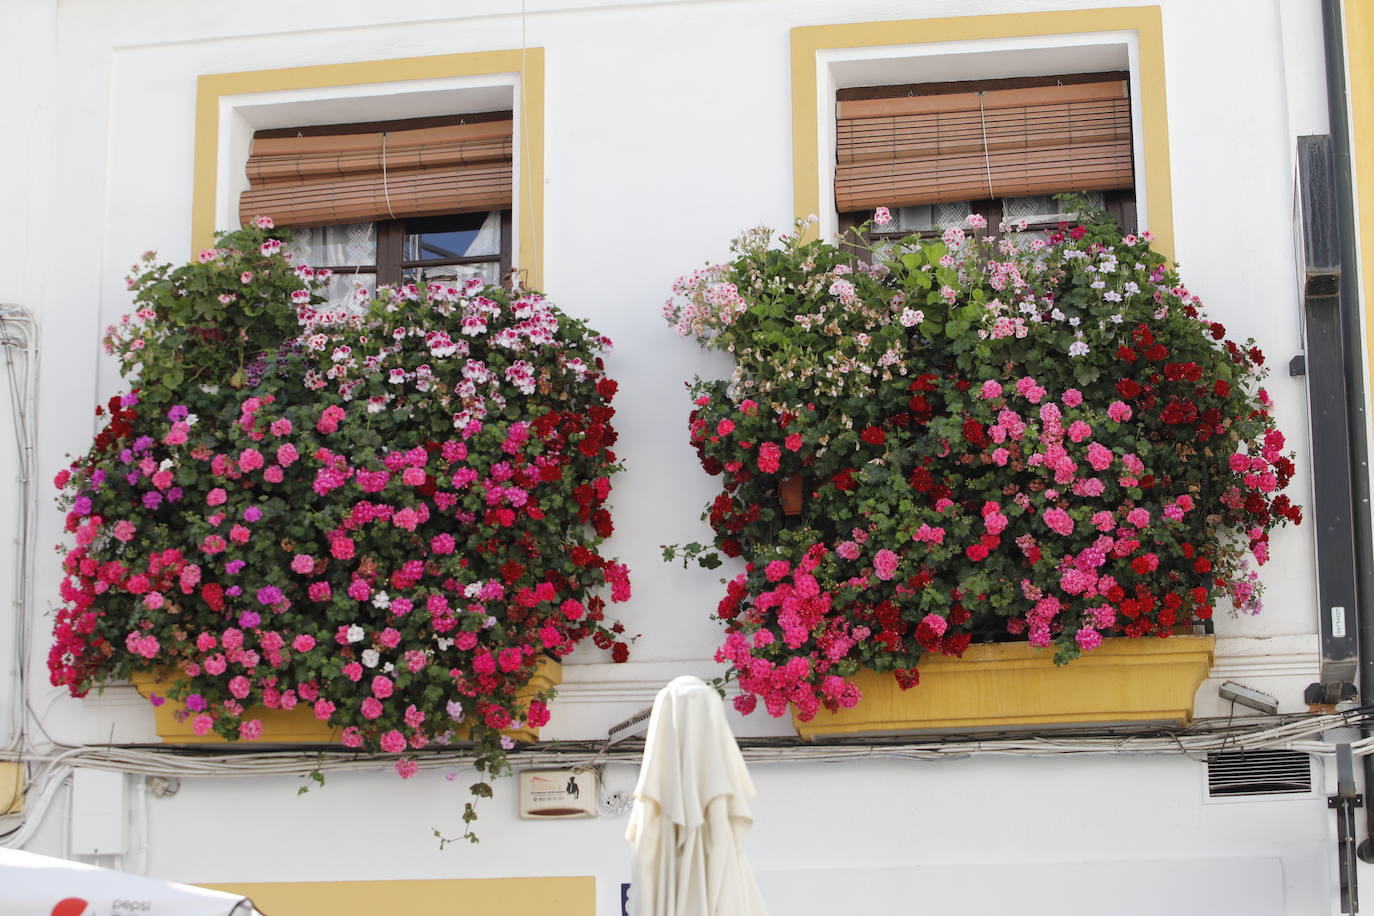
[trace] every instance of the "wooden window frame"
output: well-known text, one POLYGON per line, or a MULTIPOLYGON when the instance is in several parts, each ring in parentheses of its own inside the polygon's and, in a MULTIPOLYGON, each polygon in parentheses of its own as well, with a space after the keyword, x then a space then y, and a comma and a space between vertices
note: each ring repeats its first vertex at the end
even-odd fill
MULTIPOLYGON (((497 255, 407 260, 402 257, 407 224, 414 220, 432 219, 454 214, 372 221, 376 227, 376 263, 369 265, 320 265, 338 276, 375 275, 377 286, 400 286, 406 269, 429 267, 472 265, 498 262, 498 278, 504 278, 512 268, 512 209, 508 207, 498 211, 501 215, 500 249, 497 255)), ((512 120, 512 109, 482 112, 379 121, 341 123, 291 128, 262 129, 254 132, 254 139, 327 136, 398 131, 512 120)), ((330 224, 308 228, 324 228, 330 224)))
MULTIPOLYGON (((404 270, 416 268, 485 264, 494 262, 499 264, 498 281, 510 272, 512 265, 512 212, 509 208, 498 211, 501 215, 500 248, 498 254, 445 258, 416 259, 408 260, 402 257, 408 219, 376 221, 376 263, 367 265, 310 265, 329 269, 335 276, 375 275, 378 286, 398 286, 402 283, 404 270)), ((417 217, 416 220, 433 219, 437 217, 417 217)))
MULTIPOLYGON (((1042 76, 859 87, 836 90, 835 103, 850 101, 925 96, 982 91, 987 92, 1003 90, 1089 83, 1111 80, 1130 80, 1127 71, 1093 72, 1042 76)), ((872 218, 873 211, 838 211, 838 231, 842 239, 853 239, 859 243, 847 246, 866 260, 871 256, 868 247, 881 240, 896 240, 912 235, 920 237, 937 237, 940 231, 920 231, 913 233, 879 231, 871 225, 866 233, 858 235, 858 227, 872 218)), ((1137 227, 1136 194, 1133 188, 1103 191, 1105 210, 1125 232, 1135 232, 1137 227)), ((969 201, 970 213, 982 216, 986 221, 986 227, 970 231, 970 235, 979 238, 997 234, 1004 218, 1002 198, 984 198, 969 201)), ((1057 222, 1027 224, 1027 231, 1054 229, 1057 222)))
MULTIPOLYGON (((938 237, 941 231, 936 229, 915 232, 883 231, 871 225, 866 233, 858 234, 859 227, 874 216, 870 210, 838 213, 838 229, 842 239, 859 239, 864 244, 849 246, 857 253, 867 252, 866 246, 881 240, 897 240, 914 235, 918 237, 938 237)), ((1104 196, 1104 210, 1125 233, 1136 232, 1137 216, 1134 188, 1101 192, 1104 196)), ((1004 219, 1002 198, 986 199, 970 201, 969 213, 982 216, 987 222, 984 228, 973 230, 961 225, 969 235, 979 239, 991 235, 1000 235, 999 227, 1004 219)), ((1058 227, 1056 222, 1029 223, 1025 231, 1050 230, 1058 227)))

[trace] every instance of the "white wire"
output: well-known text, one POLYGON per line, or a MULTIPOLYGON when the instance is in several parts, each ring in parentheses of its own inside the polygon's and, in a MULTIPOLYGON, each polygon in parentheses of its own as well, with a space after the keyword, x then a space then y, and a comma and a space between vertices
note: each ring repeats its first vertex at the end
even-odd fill
MULTIPOLYGON (((933 760, 985 756, 1022 757, 1160 755, 1202 755, 1210 752, 1281 749, 1322 757, 1334 755, 1336 746, 1321 739, 1322 732, 1359 723, 1360 715, 1311 716, 1247 729, 1224 728, 1148 736, 994 738, 969 741, 942 739, 906 744, 745 746, 741 751, 747 763, 762 765, 785 763, 843 763, 872 759, 933 760)), ((182 778, 228 778, 377 772, 392 769, 395 757, 388 755, 361 755, 336 749, 268 751, 219 755, 187 754, 171 749, 103 747, 74 747, 50 756, 25 756, 30 764, 42 764, 18 831, 0 840, 3 846, 23 846, 46 814, 57 790, 76 766, 147 776, 154 775, 182 778)), ((587 765, 588 749, 538 748, 508 755, 514 768, 587 765)), ((447 770, 472 763, 472 754, 465 750, 412 755, 420 770, 447 770)), ((603 761, 637 765, 643 750, 620 746, 593 752, 603 761)), ((1373 737, 1351 742, 1355 756, 1374 755, 1373 737)), ((0 752, 0 761, 19 758, 15 751, 0 752)))
MULTIPOLYGON (((939 759, 986 755, 1021 756, 1112 755, 1179 753, 1264 749, 1290 749, 1317 755, 1332 755, 1336 746, 1320 739, 1322 732, 1352 724, 1350 717, 1339 715, 1309 717, 1256 729, 1183 732, 1167 736, 1044 737, 947 740, 901 744, 744 746, 741 753, 749 763, 839 761, 882 758, 939 759)), ((264 751, 210 755, 157 748, 92 746, 71 748, 51 757, 28 756, 29 762, 45 764, 49 770, 64 766, 81 766, 149 775, 229 778, 271 775, 304 775, 314 772, 369 772, 392 768, 394 755, 364 755, 337 749, 264 751)), ((513 767, 552 764, 587 766, 589 752, 583 749, 536 748, 508 755, 513 767)), ((410 756, 422 769, 441 769, 472 762, 472 754, 465 749, 448 752, 421 753, 410 756)), ((624 762, 639 759, 643 750, 621 747, 598 753, 602 761, 624 762)), ((1374 754, 1374 736, 1350 744, 1356 756, 1374 754)), ((0 753, 0 760, 15 758, 13 753, 0 753)))
POLYGON ((387 139, 388 133, 384 130, 381 134, 381 159, 384 195, 386 205, 389 216, 394 220, 396 219, 389 195, 388 167, 387 156, 387 139))
POLYGON ((989 199, 994 197, 992 177, 990 167, 990 153, 987 138, 986 125, 984 113, 984 91, 978 90, 980 121, 982 136, 985 168, 989 199))
POLYGON ((29 602, 31 579, 31 553, 35 535, 34 488, 37 366, 38 360, 36 321, 31 311, 19 305, 3 304, 0 308, 0 346, 3 350, 14 424, 14 432, 19 468, 18 546, 14 555, 13 624, 16 688, 10 692, 12 707, 6 723, 5 747, 18 748, 22 746, 25 733, 27 690, 23 675, 26 670, 30 639, 29 602), (23 358, 22 375, 15 365, 16 352, 23 358))

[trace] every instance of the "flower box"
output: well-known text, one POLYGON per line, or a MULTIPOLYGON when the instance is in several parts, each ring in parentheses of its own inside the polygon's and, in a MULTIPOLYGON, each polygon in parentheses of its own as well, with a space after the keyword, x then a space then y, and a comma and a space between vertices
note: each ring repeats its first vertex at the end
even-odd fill
POLYGON ((1039 650, 1021 642, 974 645, 960 658, 936 656, 920 664, 921 684, 904 692, 891 674, 864 670, 851 678, 864 695, 857 706, 834 713, 822 709, 810 722, 793 721, 798 733, 807 740, 823 736, 1058 724, 1101 724, 1131 722, 1168 722, 1186 725, 1192 718, 1194 695, 1212 665, 1215 639, 1210 636, 1177 636, 1168 638, 1112 638, 1067 665, 1055 667, 1051 650, 1039 650))
MULTIPOLYGON (((290 710, 253 707, 244 713, 244 719, 257 718, 263 723, 263 733, 257 744, 338 744, 342 729, 315 718, 310 704, 301 704, 290 710)), ((195 735, 189 717, 179 719, 177 714, 184 710, 184 703, 167 698, 163 703, 154 707, 156 732, 165 744, 228 744, 227 740, 216 732, 195 735)), ((538 664, 528 684, 516 694, 522 702, 562 682, 561 662, 545 657, 538 664)), ((176 678, 175 672, 163 671, 156 673, 135 673, 132 678, 133 685, 143 697, 148 698, 153 694, 164 697, 176 678)), ((503 733, 517 741, 533 742, 539 739, 539 728, 527 727, 507 730, 503 733)), ((465 740, 468 734, 467 726, 459 726, 453 731, 456 740, 465 740)))
POLYGON ((665 316, 678 333, 732 356, 734 371, 692 382, 689 443, 720 487, 701 514, 714 533, 713 550, 696 544, 664 550, 715 569, 724 555, 744 562, 713 611, 726 633, 716 657, 727 664, 739 712, 844 709, 797 726, 803 735, 1189 720, 1196 685, 1206 674, 1211 644, 1174 637, 1228 606, 1239 614, 1259 613, 1272 530, 1301 521, 1302 511, 1285 492, 1298 468, 1271 411, 1263 351, 1210 319, 1145 233, 1125 232, 1082 198, 1070 198, 1059 231, 1033 236, 1007 225, 992 234, 983 215, 897 240, 888 208, 837 243, 817 239, 803 222, 774 245, 768 230, 748 230, 733 243, 731 261, 695 270, 677 281, 665 316), (894 678, 861 670, 904 671, 923 659, 920 687, 902 694, 894 678), (784 493, 804 474, 799 515, 789 515, 784 493), (970 647, 987 633, 1008 634, 1024 644, 970 647), (1051 675, 1052 656, 1066 660, 1085 656, 1051 675), (1129 640, 1099 649, 1108 635, 1129 640))

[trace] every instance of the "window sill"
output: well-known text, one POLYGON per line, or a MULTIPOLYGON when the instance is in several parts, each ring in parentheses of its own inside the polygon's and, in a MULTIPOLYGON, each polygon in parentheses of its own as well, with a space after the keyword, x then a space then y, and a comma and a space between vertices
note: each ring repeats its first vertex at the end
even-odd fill
MULTIPOLYGON (((290 710, 253 707, 246 712, 244 718, 258 718, 263 724, 263 735, 254 744, 338 744, 341 732, 339 727, 316 719, 310 704, 301 704, 290 710)), ((184 703, 166 698, 162 704, 153 707, 156 732, 164 743, 174 745, 231 744, 227 739, 215 732, 199 735, 195 734, 189 716, 178 721, 177 713, 184 711, 184 703)), ((523 700, 560 683, 562 679, 562 663, 544 657, 537 666, 528 684, 517 693, 517 697, 523 700)), ((157 673, 136 673, 132 678, 133 685, 145 700, 155 693, 165 698, 175 678, 175 671, 161 671, 157 673)), ((503 733, 519 742, 534 742, 539 740, 539 728, 526 727, 508 730, 503 733)), ((454 736, 457 741, 466 739, 468 729, 459 726, 454 736)))
POLYGON ((853 678, 864 697, 856 707, 835 713, 821 710, 811 722, 793 721, 798 733, 807 740, 822 736, 1062 724, 1101 724, 1131 722, 1170 722, 1185 726, 1192 720, 1194 697, 1213 662, 1215 638, 1211 636, 1177 636, 1166 639, 1113 638, 1066 666, 1056 668, 1051 650, 1038 650, 1025 643, 984 644, 971 647, 961 659, 938 657, 920 664, 921 684, 903 692, 891 674, 863 670, 853 678))

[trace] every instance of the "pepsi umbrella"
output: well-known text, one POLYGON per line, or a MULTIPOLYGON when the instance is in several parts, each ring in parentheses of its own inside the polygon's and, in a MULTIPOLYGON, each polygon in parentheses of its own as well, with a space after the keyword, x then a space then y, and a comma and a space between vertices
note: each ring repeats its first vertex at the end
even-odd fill
POLYGON ((258 916, 250 900, 238 895, 167 882, 92 865, 0 847, 0 910, 7 916, 112 916, 116 914, 175 914, 179 916, 258 916))

